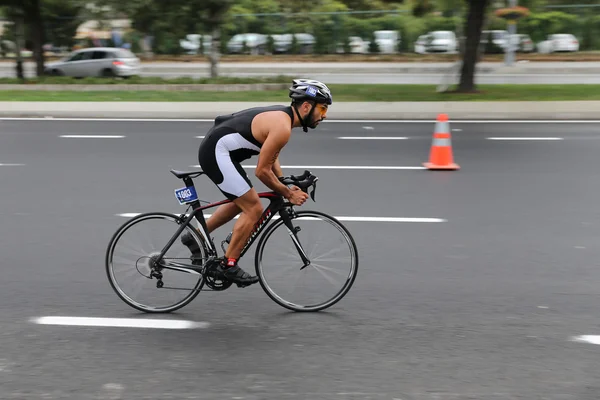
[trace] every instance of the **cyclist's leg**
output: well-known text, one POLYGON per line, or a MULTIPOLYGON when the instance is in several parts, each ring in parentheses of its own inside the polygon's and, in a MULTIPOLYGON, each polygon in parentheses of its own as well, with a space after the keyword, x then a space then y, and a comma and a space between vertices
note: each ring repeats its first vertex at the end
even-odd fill
MULTIPOLYGON (((232 160, 230 151, 217 145, 214 152, 201 160, 201 166, 211 180, 216 184, 218 188, 241 212, 240 218, 235 223, 231 240, 225 254, 226 260, 218 269, 223 274, 225 278, 239 284, 246 285, 258 282, 258 277, 252 276, 241 269, 237 264, 241 251, 255 224, 260 218, 263 212, 261 203, 257 193, 243 168, 238 161, 232 160)), ((226 208, 221 209, 215 222, 211 222, 211 229, 230 220, 239 212, 228 204, 226 208)))
POLYGON ((246 241, 249 237, 255 224, 260 218, 263 212, 262 205, 259 197, 239 163, 233 163, 235 169, 224 174, 225 178, 222 183, 218 185, 219 189, 242 211, 240 216, 234 226, 232 236, 228 247, 225 254, 225 259, 218 270, 227 279, 234 282, 239 285, 249 285, 258 282, 258 277, 250 275, 238 266, 238 261, 242 250, 246 241))
POLYGON ((206 220, 207 224, 208 233, 212 232, 231 220, 242 211, 239 206, 234 203, 230 203, 219 206, 211 216, 206 220))
POLYGON ((255 224, 260 218, 263 212, 262 203, 261 205, 260 199, 255 189, 253 187, 247 192, 233 201, 242 211, 240 217, 236 222, 233 229, 233 234, 225 255, 229 259, 239 259, 241 251, 249 237, 255 224))
MULTIPOLYGON (((198 156, 200 166, 209 178, 221 191, 228 199, 233 200, 237 197, 226 192, 219 186, 224 183, 225 177, 219 167, 219 162, 216 158, 220 157, 227 164, 231 167, 233 167, 230 157, 227 151, 223 151, 217 148, 217 143, 216 139, 208 140, 205 139, 199 147, 198 156)), ((234 203, 229 203, 218 207, 211 216, 206 221, 208 233, 209 234, 234 218, 242 210, 234 203)), ((216 138, 220 137, 217 133, 216 138)), ((229 171, 234 168, 228 168, 229 171)))

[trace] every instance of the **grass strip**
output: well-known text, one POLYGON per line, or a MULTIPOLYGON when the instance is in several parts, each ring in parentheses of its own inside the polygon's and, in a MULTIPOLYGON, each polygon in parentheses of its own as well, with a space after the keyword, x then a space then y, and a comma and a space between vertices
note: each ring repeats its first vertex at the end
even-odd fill
MULTIPOLYGON (((479 93, 468 94, 436 93, 436 85, 401 85, 335 84, 330 85, 335 102, 412 102, 435 101, 555 101, 600 100, 600 85, 478 85, 479 93)), ((230 101, 253 102, 288 102, 287 90, 252 92, 245 91, 235 92, 202 92, 134 91, 81 92, 77 91, 0 91, 0 101, 80 101, 177 102, 230 101)))

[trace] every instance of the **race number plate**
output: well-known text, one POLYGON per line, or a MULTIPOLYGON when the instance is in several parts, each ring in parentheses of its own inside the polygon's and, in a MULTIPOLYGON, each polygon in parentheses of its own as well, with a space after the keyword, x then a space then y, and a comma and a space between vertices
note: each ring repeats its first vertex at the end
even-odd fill
POLYGON ((185 204, 190 203, 198 199, 197 194, 194 187, 183 187, 185 188, 176 189, 175 191, 175 195, 177 199, 181 205, 185 204))

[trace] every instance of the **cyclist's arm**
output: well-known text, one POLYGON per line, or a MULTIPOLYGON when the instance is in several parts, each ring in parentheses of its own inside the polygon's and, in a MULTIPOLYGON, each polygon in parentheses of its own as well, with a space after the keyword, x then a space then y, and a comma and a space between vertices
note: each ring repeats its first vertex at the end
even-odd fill
POLYGON ((278 168, 281 171, 278 161, 278 156, 280 151, 289 140, 291 133, 290 129, 283 124, 278 127, 271 129, 261 149, 255 173, 256 177, 259 179, 268 187, 286 198, 290 197, 292 191, 287 186, 282 184, 278 179, 278 175, 274 174, 274 168, 278 168))
POLYGON ((277 157, 277 158, 273 164, 272 169, 273 173, 279 178, 279 177, 283 177, 283 171, 282 171, 279 159, 279 157, 277 157))

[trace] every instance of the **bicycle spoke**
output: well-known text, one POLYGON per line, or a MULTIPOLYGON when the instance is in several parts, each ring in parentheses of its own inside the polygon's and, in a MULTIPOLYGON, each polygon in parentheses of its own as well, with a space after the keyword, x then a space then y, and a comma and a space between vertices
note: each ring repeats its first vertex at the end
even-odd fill
POLYGON ((299 270, 302 265, 302 263, 298 262, 300 263, 296 263, 290 267, 280 268, 274 273, 272 273, 269 275, 269 279, 271 279, 273 277, 278 277, 282 275, 285 272, 293 271, 293 270, 297 269, 299 270))
POLYGON ((290 294, 294 294, 298 286, 298 282, 302 276, 306 275, 305 271, 300 273, 294 274, 295 277, 293 281, 292 288, 290 294))
POLYGON ((321 232, 319 236, 319 239, 317 240, 315 245, 312 250, 310 254, 310 258, 312 259, 314 253, 319 246, 320 243, 322 243, 323 232, 321 232))
POLYGON ((123 249, 123 253, 125 253, 133 256, 137 258, 141 255, 147 253, 141 248, 134 249, 126 244, 130 244, 127 242, 119 245, 119 249, 123 249))
POLYGON ((317 257, 312 258, 312 259, 317 260, 323 260, 322 256, 323 257, 325 257, 338 251, 340 250, 338 249, 332 249, 328 251, 317 257))
POLYGON ((318 264, 313 264, 315 263, 311 264, 316 268, 313 268, 326 278, 326 280, 334 286, 337 286, 339 282, 337 281, 336 281, 322 270, 318 264))
POLYGON ((349 274, 341 272, 336 269, 312 262, 311 265, 325 270, 339 275, 345 277, 349 274))

